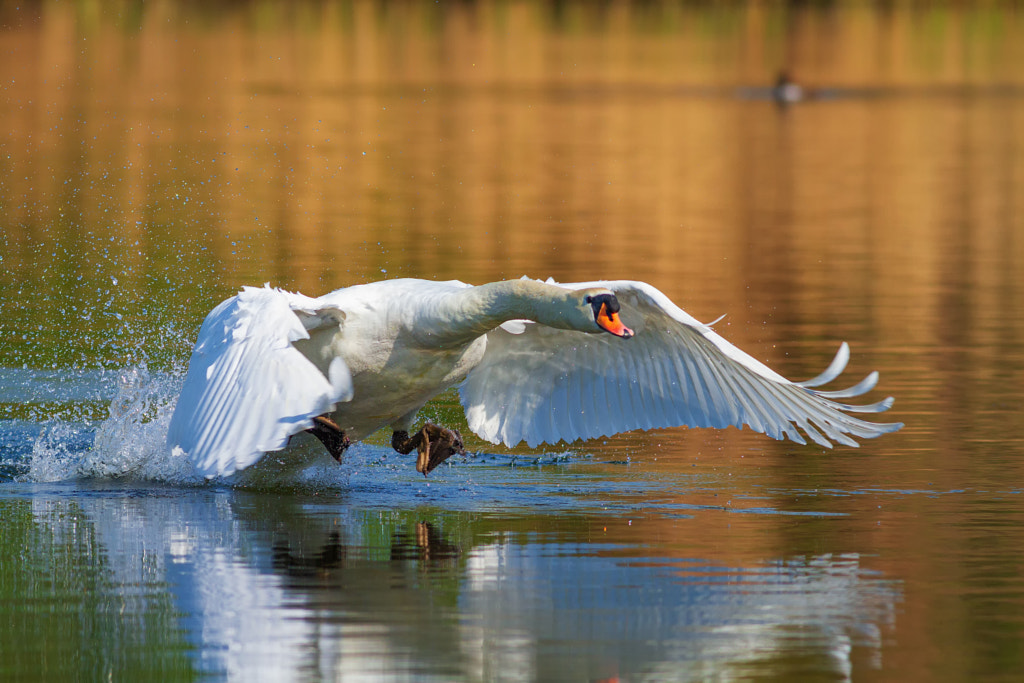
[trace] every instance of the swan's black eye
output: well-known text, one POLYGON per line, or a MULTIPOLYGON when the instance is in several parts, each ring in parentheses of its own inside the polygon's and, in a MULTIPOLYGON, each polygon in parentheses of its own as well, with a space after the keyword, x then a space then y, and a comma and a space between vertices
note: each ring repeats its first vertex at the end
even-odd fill
POLYGON ((612 294, 602 294, 594 296, 589 296, 585 299, 593 308, 595 315, 600 312, 602 305, 606 305, 608 314, 618 313, 620 309, 620 305, 616 297, 612 294))

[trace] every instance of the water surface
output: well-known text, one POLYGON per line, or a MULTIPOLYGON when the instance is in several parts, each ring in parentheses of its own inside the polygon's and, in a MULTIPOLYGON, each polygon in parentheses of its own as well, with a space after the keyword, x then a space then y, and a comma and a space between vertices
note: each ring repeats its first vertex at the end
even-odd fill
MULTIPOLYGON (((204 6, 165 2, 103 5, 55 2, 0 7, 0 547, 0 677, 16 680, 746 680, 1013 681, 1024 675, 1024 421, 1019 419, 1023 385, 1024 217, 1024 26, 1019 12, 1005 7, 744 4, 701 8, 664 3, 236 3, 204 6), (792 379, 821 372, 842 340, 852 343, 851 381, 877 368, 903 430, 855 449, 802 447, 739 431, 663 430, 529 451, 469 442, 472 453, 423 477, 379 435, 350 451, 341 467, 327 457, 295 476, 246 482, 205 482, 162 444, 198 324, 214 305, 243 286, 266 282, 311 294, 382 278, 408 276, 481 282, 524 275, 567 281, 630 277, 653 283, 700 320, 716 319, 720 333, 792 379), (766 90, 784 68, 808 88, 810 100, 780 107, 766 90)), ((455 399, 446 394, 423 413, 466 431, 455 399)))

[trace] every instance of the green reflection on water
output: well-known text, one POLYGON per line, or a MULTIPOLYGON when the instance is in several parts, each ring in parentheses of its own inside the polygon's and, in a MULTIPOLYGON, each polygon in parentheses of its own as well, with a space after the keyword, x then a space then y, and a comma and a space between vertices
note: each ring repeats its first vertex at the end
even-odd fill
POLYGON ((208 306, 210 299, 200 293, 210 286, 202 274, 215 272, 213 259, 193 245, 169 238, 173 232, 158 224, 147 226, 148 239, 129 241, 119 228, 94 229, 75 223, 32 227, 22 245, 4 244, 4 268, 0 273, 0 286, 6 294, 0 298, 1 329, 7 339, 2 361, 3 365, 53 368, 124 367, 148 361, 155 369, 168 369, 187 356, 200 307, 208 306))
POLYGON ((172 601, 159 576, 146 574, 143 559, 138 584, 112 583, 105 549, 98 540, 92 522, 71 503, 40 509, 30 500, 0 500, 0 579, 0 678, 23 681, 120 680, 154 680, 181 681, 197 679, 172 601))

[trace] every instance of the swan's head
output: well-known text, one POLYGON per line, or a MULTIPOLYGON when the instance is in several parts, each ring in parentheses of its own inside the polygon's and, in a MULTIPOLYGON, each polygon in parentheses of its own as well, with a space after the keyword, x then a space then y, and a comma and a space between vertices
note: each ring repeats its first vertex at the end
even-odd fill
POLYGON ((620 305, 615 294, 609 291, 596 290, 596 292, 582 294, 584 310, 588 307, 594 323, 601 330, 622 338, 629 338, 633 336, 633 331, 624 325, 619 316, 620 305))
POLYGON ((631 338, 635 333, 625 325, 619 317, 620 305, 616 295, 607 287, 592 287, 581 289, 571 289, 556 284, 522 279, 511 285, 515 294, 512 298, 518 302, 505 312, 516 318, 524 317, 553 328, 591 333, 606 332, 621 338, 631 338))

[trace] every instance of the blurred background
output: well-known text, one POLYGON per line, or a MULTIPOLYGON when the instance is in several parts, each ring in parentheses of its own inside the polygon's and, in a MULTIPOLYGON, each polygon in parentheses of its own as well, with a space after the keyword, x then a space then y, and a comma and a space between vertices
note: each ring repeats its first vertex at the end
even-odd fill
POLYGON ((312 294, 383 277, 459 278, 471 283, 518 276, 649 280, 703 320, 728 313, 740 342, 794 338, 793 324, 832 338, 924 344, 961 335, 992 335, 1019 284, 1024 19, 1012 5, 999 3, 261 2, 156 2, 4 2, 0 11, 2 287, 3 322, 16 331, 7 364, 125 363, 119 329, 147 331, 168 323, 190 332, 212 304, 246 284, 269 282, 312 294), (803 86, 808 101, 781 107, 770 90, 781 71, 803 86))

